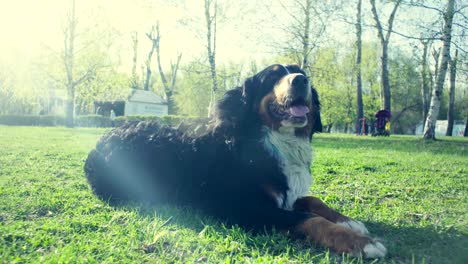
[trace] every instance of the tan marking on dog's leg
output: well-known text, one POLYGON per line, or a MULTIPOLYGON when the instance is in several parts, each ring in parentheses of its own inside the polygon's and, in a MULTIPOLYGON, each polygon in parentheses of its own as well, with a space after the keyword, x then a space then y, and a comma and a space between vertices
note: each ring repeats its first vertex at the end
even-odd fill
POLYGON ((369 232, 363 223, 359 221, 354 220, 341 214, 335 210, 329 207, 322 201, 316 197, 308 196, 309 197, 304 197, 297 200, 294 205, 294 210, 316 214, 323 217, 332 222, 355 231, 362 234, 369 234, 369 232))
POLYGON ((338 253, 347 253, 357 257, 362 256, 369 258, 385 257, 386 249, 380 242, 376 242, 369 237, 360 234, 348 228, 336 224, 322 217, 313 217, 298 225, 295 230, 296 234, 303 236, 331 249, 338 253))

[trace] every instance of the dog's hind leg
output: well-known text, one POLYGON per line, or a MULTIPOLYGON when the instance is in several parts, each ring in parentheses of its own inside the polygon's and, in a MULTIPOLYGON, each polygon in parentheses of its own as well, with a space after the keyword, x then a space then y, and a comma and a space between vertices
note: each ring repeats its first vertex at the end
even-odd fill
POLYGON ((359 233, 364 234, 369 234, 369 232, 363 223, 359 221, 355 220, 343 215, 335 210, 327 206, 324 202, 317 198, 310 196, 297 199, 292 208, 296 211, 316 214, 332 222, 337 224, 351 229, 359 233))

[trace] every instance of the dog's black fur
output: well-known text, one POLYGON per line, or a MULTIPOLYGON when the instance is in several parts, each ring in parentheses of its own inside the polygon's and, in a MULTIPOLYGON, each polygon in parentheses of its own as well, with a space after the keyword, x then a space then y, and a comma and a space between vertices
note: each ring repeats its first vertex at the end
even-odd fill
MULTIPOLYGON (((263 139, 268 129, 262 119, 258 109, 262 99, 271 92, 275 84, 288 73, 306 74, 296 66, 286 66, 287 70, 281 70, 282 65, 272 65, 254 76, 246 80, 243 86, 227 92, 217 105, 214 118, 208 129, 201 135, 161 125, 155 122, 143 122, 129 123, 113 130, 103 137, 89 155, 85 165, 85 172, 95 194, 106 201, 117 202, 131 200, 192 206, 209 214, 242 226, 257 228, 272 226, 285 229, 297 225, 306 219, 310 218, 312 214, 282 209, 268 190, 274 190, 285 197, 288 189, 287 180, 276 157, 265 148, 263 139)), ((314 132, 322 130, 317 92, 309 85, 311 96, 311 110, 309 114, 309 122, 313 122, 308 127, 296 129, 295 134, 311 139, 314 132)))

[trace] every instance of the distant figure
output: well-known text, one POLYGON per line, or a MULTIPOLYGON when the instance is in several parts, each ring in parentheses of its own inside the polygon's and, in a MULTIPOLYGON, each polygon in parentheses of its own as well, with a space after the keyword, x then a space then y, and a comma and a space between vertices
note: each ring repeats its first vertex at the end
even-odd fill
POLYGON ((114 127, 114 121, 116 116, 114 111, 115 110, 111 109, 110 114, 110 118, 112 127, 114 127))
POLYGON ((364 118, 360 118, 357 127, 357 135, 367 135, 368 133, 368 129, 367 120, 364 116, 364 118))
POLYGON ((375 113, 375 115, 376 119, 375 124, 376 131, 371 135, 373 136, 389 136, 390 134, 390 123, 391 113, 387 110, 381 110, 375 113))
POLYGON ((115 110, 111 109, 110 114, 110 119, 113 120, 114 120, 116 116, 114 111, 115 110))

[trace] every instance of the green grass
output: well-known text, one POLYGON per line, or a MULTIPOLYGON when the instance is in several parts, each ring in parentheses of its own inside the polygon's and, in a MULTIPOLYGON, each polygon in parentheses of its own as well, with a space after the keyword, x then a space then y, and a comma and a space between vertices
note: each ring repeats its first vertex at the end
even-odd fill
MULTIPOLYGON (((0 126, 0 263, 32 263, 83 262, 125 263, 134 262, 171 263, 175 262, 194 263, 376 263, 338 255, 311 243, 292 241, 281 233, 268 230, 259 234, 253 234, 236 227, 230 227, 193 211, 168 207, 150 208, 136 206, 112 207, 94 197, 83 175, 83 163, 87 154, 105 129, 79 129, 0 126)), ((425 142, 416 137, 404 136, 392 136, 388 138, 357 137, 350 135, 321 135, 314 137, 313 193, 338 210, 365 223, 373 234, 383 240, 389 251, 389 256, 378 263, 468 263, 468 139, 447 137, 435 142, 425 142)))

